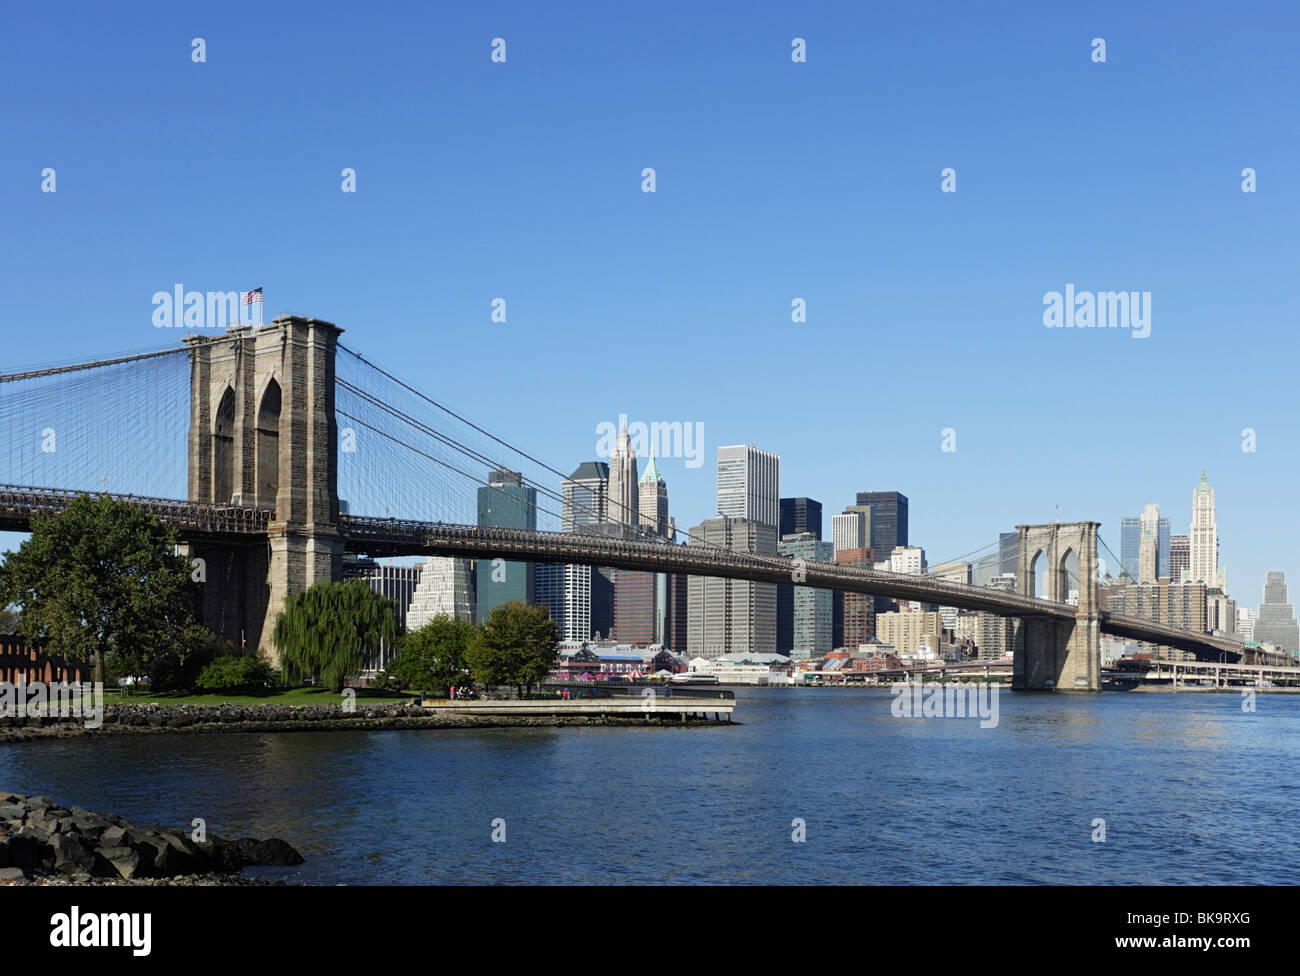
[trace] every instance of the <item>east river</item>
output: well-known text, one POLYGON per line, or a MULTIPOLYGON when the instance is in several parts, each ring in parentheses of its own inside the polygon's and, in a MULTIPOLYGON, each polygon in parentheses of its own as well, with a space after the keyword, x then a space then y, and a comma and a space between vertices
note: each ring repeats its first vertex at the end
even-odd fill
POLYGON ((1300 837, 1295 827, 1300 797, 1300 696, 1258 695, 1251 713, 1237 694, 1000 695, 998 724, 984 729, 978 719, 897 718, 887 689, 737 689, 736 726, 704 728, 602 728, 121 736, 28 742, 0 747, 0 788, 117 814, 139 823, 190 824, 196 817, 221 836, 283 837, 307 857, 302 867, 249 869, 252 876, 319 884, 539 883, 1292 884, 1300 879, 1300 837))

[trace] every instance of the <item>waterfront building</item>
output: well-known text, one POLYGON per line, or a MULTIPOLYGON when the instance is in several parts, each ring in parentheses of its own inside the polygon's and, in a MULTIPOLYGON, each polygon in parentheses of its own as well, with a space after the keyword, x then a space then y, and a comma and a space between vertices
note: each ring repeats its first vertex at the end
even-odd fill
POLYGON ((1258 613, 1253 625, 1253 639, 1258 643, 1269 642, 1278 648, 1294 654, 1300 650, 1300 629, 1297 624, 1292 603, 1288 602, 1288 589, 1283 572, 1267 572, 1263 595, 1263 601, 1259 606, 1258 613))
POLYGON ((937 657, 942 634, 942 623, 937 612, 903 610, 878 614, 876 620, 876 632, 880 641, 894 646, 898 655, 903 658, 937 657))
MULTIPOLYGON (((1102 608, 1108 612, 1143 618, 1187 629, 1199 633, 1207 633, 1207 587, 1202 583, 1173 583, 1167 578, 1162 578, 1153 583, 1138 583, 1123 581, 1114 581, 1098 588, 1098 597, 1102 608)), ((1157 658, 1176 661, 1195 658, 1191 653, 1148 642, 1141 642, 1142 652, 1157 658)))
MULTIPOLYGON (((847 591, 834 591, 841 599, 842 615, 841 632, 838 640, 832 641, 835 647, 855 647, 869 642, 876 636, 875 625, 875 604, 874 595, 847 591)), ((834 553, 834 563, 858 568, 869 569, 873 567, 873 552, 868 548, 841 549, 834 553)))
MULTIPOLYGON (((429 557, 420 568, 417 585, 412 595, 406 617, 406 630, 417 630, 436 617, 442 616, 470 623, 475 623, 475 597, 473 573, 469 560, 451 557, 429 557)), ((541 565, 538 569, 539 591, 541 565)))
POLYGON ((725 517, 750 520, 772 528, 774 540, 779 526, 779 456, 751 445, 735 445, 718 447, 717 475, 718 514, 725 517))
MULTIPOLYGON (((688 640, 692 655, 708 658, 731 653, 776 653, 776 584, 710 577, 691 576, 688 580, 688 640)), ((689 543, 747 553, 776 555, 776 527, 753 520, 722 516, 704 522, 689 531, 689 543)))
MULTIPOLYGON (((524 484, 521 473, 499 468, 488 476, 488 484, 477 490, 478 525, 533 530, 537 528, 536 488, 524 484)), ((480 560, 477 572, 477 616, 484 621, 493 609, 508 602, 518 601, 530 604, 535 602, 535 565, 531 563, 497 560, 480 560)))
POLYGON ((780 498, 779 530, 778 534, 780 538, 806 532, 814 534, 818 540, 822 540, 822 507, 820 502, 806 497, 780 498))
POLYGON ((1207 631, 1217 636, 1234 636, 1236 632, 1237 602, 1216 591, 1209 591, 1207 595, 1206 624, 1207 631))
POLYGON ((1236 631, 1239 638, 1244 642, 1254 642, 1254 629, 1257 618, 1256 611, 1244 606, 1238 606, 1236 631))
MULTIPOLYGON (((792 584, 779 584, 778 589, 777 620, 778 624, 777 652, 799 658, 823 656, 832 650, 832 602, 833 591, 792 584)), ((813 532, 805 532, 786 536, 778 543, 778 554, 791 559, 802 559, 805 564, 816 562, 831 562, 835 555, 832 543, 820 541, 813 532)))

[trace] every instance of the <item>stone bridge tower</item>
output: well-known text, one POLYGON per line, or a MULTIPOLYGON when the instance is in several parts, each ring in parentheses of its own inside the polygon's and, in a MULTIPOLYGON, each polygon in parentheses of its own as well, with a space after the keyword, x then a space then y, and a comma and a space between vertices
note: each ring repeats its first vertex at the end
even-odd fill
POLYGON ((268 535, 245 544, 191 545, 190 554, 204 559, 203 620, 216 634, 250 650, 259 649, 274 663, 278 659, 270 640, 274 619, 286 597, 319 582, 340 579, 343 544, 338 534, 337 435, 335 412, 335 353, 340 329, 328 322, 292 316, 276 318, 270 326, 234 326, 218 337, 187 337, 191 362, 191 413, 188 446, 188 496, 192 501, 273 509, 268 535))
POLYGON ((1017 628, 1014 656, 1013 687, 1019 690, 1100 691, 1100 635, 1096 577, 1099 522, 1080 522, 1017 526, 1019 538, 1017 592, 1065 603, 1072 583, 1065 565, 1072 552, 1078 559, 1078 602, 1073 622, 1046 617, 1024 617, 1017 628), (1046 576, 1041 594, 1035 594, 1035 578, 1040 562, 1046 576))

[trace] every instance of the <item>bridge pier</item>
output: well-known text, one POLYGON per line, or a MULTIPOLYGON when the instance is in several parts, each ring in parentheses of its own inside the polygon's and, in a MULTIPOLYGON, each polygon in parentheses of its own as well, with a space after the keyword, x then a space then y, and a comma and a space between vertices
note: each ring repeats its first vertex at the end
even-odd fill
POLYGON ((221 637, 260 651, 275 665, 279 657, 270 640, 275 618, 287 598, 317 583, 341 579, 343 544, 338 532, 337 433, 334 409, 336 341, 342 330, 327 322, 287 315, 264 327, 235 326, 219 337, 187 337, 191 360, 191 415, 188 458, 189 498, 194 501, 274 510, 266 540, 260 547, 207 546, 194 553, 210 561, 203 597, 204 623, 221 637))
POLYGON ((1040 560, 1045 560, 1046 575, 1043 598, 1066 603, 1072 581, 1065 567, 1071 552, 1078 557, 1078 599, 1074 621, 1037 617, 1022 618, 1016 630, 1012 687, 1017 690, 1100 691, 1100 617, 1096 587, 1098 522, 1080 522, 1017 526, 1019 537, 1017 588, 1022 595, 1035 596, 1035 574, 1040 560))

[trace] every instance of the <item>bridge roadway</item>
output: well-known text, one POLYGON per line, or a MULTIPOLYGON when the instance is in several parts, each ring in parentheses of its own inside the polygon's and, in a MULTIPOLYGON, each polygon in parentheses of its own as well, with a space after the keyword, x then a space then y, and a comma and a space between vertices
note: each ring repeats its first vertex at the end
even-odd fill
MULTIPOLYGON (((376 556, 436 555, 595 565, 646 571, 741 579, 782 584, 792 582, 795 565, 792 560, 660 541, 637 541, 582 534, 534 531, 350 515, 340 515, 338 527, 348 549, 376 556)), ((809 561, 803 565, 804 585, 991 612, 1005 617, 1044 617, 1073 622, 1076 610, 1072 605, 986 588, 916 576, 809 561)), ((110 495, 141 506, 178 530, 182 538, 253 542, 265 536, 275 515, 270 510, 128 495, 110 495)), ((1143 619, 1100 611, 1100 631, 1119 637, 1161 644, 1233 662, 1243 657, 1243 644, 1143 619)), ((87 492, 19 486, 0 486, 0 530, 26 532, 33 513, 53 514, 63 510, 69 500, 87 492)))
MULTIPOLYGON (((340 516, 340 529, 350 549, 379 556, 436 555, 598 565, 649 571, 741 579, 791 584, 794 561, 780 557, 737 553, 709 547, 650 541, 628 541, 600 536, 409 521, 361 516, 340 516)), ((1074 622, 1076 611, 1073 605, 954 582, 820 562, 806 562, 802 567, 805 586, 871 594, 973 610, 982 610, 1009 617, 1045 617, 1074 622)), ((1243 656, 1244 646, 1235 641, 1143 619, 1100 611, 1100 631, 1116 636, 1161 644, 1208 656, 1227 655, 1233 662, 1243 656)))

